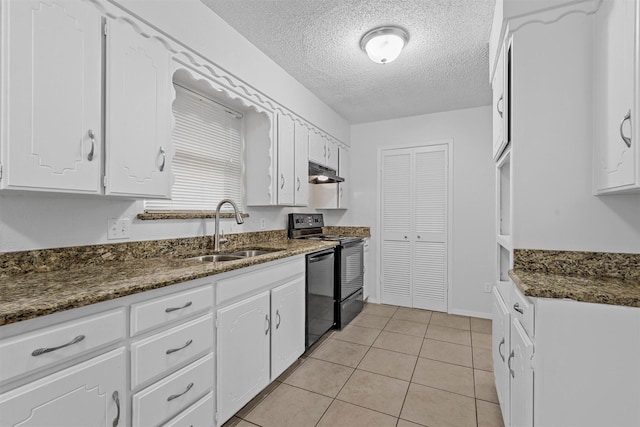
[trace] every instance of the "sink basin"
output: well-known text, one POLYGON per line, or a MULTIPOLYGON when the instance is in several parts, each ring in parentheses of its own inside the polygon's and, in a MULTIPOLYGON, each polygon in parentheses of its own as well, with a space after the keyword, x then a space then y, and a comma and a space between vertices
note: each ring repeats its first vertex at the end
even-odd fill
POLYGON ((217 262, 232 261, 244 259, 246 257, 232 254, 212 254, 210 255, 206 255, 189 258, 187 260, 191 260, 203 262, 217 262))
POLYGON ((266 254, 273 252, 274 251, 266 250, 240 250, 242 251, 237 251, 232 253, 231 255, 237 256, 248 257, 253 257, 266 254))

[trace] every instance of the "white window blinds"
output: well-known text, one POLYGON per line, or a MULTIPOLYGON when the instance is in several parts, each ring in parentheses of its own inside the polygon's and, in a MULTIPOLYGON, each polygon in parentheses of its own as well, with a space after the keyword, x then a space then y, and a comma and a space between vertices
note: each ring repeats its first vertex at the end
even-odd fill
POLYGON ((241 115, 188 89, 175 85, 176 99, 173 104, 173 112, 175 119, 173 138, 175 153, 172 164, 175 182, 172 188, 172 200, 150 200, 145 202, 145 211, 213 211, 220 199, 229 198, 235 201, 242 210, 243 205, 242 176, 242 145, 241 130, 242 124, 241 115))

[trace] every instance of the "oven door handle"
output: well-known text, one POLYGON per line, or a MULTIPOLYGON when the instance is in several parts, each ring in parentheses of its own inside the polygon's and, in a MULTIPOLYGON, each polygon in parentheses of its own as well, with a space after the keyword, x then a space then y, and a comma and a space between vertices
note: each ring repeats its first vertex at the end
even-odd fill
POLYGON ((332 253, 328 253, 328 254, 312 257, 308 257, 309 263, 313 263, 318 262, 334 257, 334 254, 332 253))

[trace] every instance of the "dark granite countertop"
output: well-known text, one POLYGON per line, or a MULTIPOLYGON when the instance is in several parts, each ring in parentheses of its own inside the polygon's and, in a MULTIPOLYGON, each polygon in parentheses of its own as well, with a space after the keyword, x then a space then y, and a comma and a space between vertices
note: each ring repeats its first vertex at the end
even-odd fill
MULTIPOLYGON (((210 248, 210 237, 91 246, 0 254, 0 326, 138 293, 296 255, 313 252, 335 246, 335 242, 300 240, 290 240, 286 238, 286 229, 277 231, 228 235, 229 241, 223 252, 230 252, 245 248, 275 250, 265 255, 233 261, 219 262, 200 262, 186 258, 213 252, 210 248)), ((361 235, 368 236, 368 228, 364 227, 359 229, 361 235)), ((357 228, 351 227, 351 231, 358 232, 357 228)))
POLYGON ((576 301, 634 307, 640 307, 640 254, 624 254, 562 251, 518 250, 514 250, 514 269, 509 271, 509 275, 519 289, 527 296, 545 298, 568 298, 576 301))

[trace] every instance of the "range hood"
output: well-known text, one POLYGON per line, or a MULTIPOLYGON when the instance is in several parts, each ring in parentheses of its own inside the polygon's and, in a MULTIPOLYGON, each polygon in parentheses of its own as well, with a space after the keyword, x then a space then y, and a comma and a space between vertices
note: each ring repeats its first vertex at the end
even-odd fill
POLYGON ((336 171, 332 169, 318 164, 313 162, 309 162, 309 183, 318 184, 334 183, 343 182, 344 178, 337 176, 336 171))

